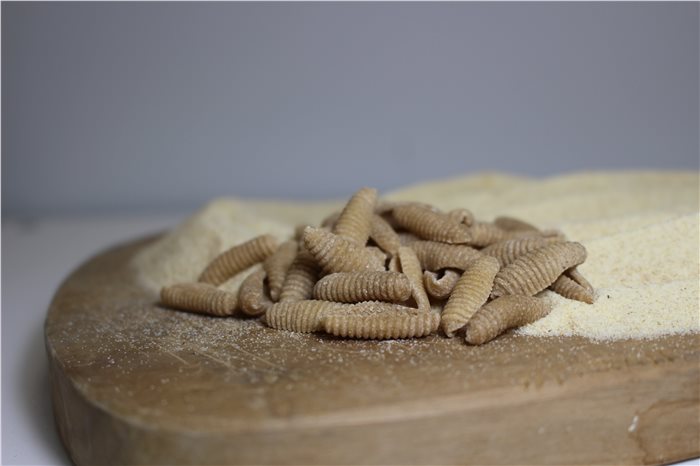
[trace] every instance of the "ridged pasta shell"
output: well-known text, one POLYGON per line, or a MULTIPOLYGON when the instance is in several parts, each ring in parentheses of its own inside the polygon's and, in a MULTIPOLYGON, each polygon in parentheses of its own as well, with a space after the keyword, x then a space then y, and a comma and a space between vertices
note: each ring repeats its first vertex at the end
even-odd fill
POLYGON ((498 260, 488 256, 481 256, 469 265, 457 282, 444 308, 441 318, 441 326, 447 337, 452 337, 456 331, 465 326, 470 319, 487 300, 491 292, 494 279, 499 270, 498 260))
POLYGON ((377 272, 357 272, 329 274, 318 281, 314 288, 314 299, 348 303, 355 303, 363 301, 379 301, 402 302, 410 298, 412 290, 411 283, 407 276, 399 272, 381 271, 377 272))
POLYGON ((276 302, 279 301, 282 288, 289 269, 297 254, 298 248, 298 241, 290 240, 282 243, 273 254, 263 261, 263 267, 267 276, 271 299, 276 302))
POLYGON ((238 293, 238 297, 240 309, 247 315, 255 316, 262 315, 273 303, 269 296, 267 295, 265 282, 266 274, 264 270, 257 270, 249 275, 241 284, 238 293))
POLYGON ((223 283, 238 273, 264 260, 276 251, 278 244, 274 236, 265 233, 250 240, 235 246, 222 253, 209 263, 198 279, 199 282, 211 284, 217 286, 223 283))
POLYGON ((166 287, 161 289, 160 297, 162 304, 172 308, 193 312, 215 316, 229 316, 234 314, 237 308, 238 299, 236 294, 221 290, 212 285, 204 283, 182 283, 166 287))
POLYGON ((322 321, 323 328, 327 333, 341 337, 367 339, 389 339, 423 337, 435 332, 439 323, 439 315, 434 312, 411 308, 395 304, 374 302, 366 302, 352 305, 348 308, 335 310, 324 314, 322 321))
POLYGON ((521 256, 512 263, 504 267, 495 278, 492 293, 492 297, 507 295, 515 295, 532 296, 550 286, 564 271, 585 261, 586 257, 586 250, 580 243, 570 242, 560 242, 547 245, 529 252, 521 256))
POLYGON ((510 328, 517 327, 531 323, 547 315, 551 310, 551 305, 539 298, 534 297, 509 295, 497 298, 482 307, 472 318, 466 326, 465 337, 468 344, 479 345, 485 343, 493 339, 510 328))
POLYGON ((303 236, 304 245, 325 273, 364 271, 384 271, 384 264, 372 253, 365 248, 350 240, 326 231, 311 227, 307 227, 303 236))
POLYGON ((444 213, 437 212, 420 204, 409 204, 395 207, 393 211, 393 217, 400 226, 424 239, 454 244, 463 244, 471 241, 471 237, 466 226, 461 223, 457 222, 444 213))
POLYGON ((362 188, 355 193, 350 199, 335 222, 333 228, 333 233, 350 240, 360 245, 364 246, 367 241, 370 234, 372 219, 377 198, 377 190, 372 188, 362 188))

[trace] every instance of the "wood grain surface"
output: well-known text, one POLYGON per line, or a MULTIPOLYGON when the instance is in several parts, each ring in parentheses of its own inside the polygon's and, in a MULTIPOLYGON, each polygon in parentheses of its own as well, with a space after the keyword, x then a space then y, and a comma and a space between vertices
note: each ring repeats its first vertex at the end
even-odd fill
POLYGON ((315 334, 297 334, 269 329, 254 319, 216 318, 167 310, 156 305, 157 297, 137 284, 128 260, 152 238, 112 248, 89 261, 67 278, 51 303, 45 328, 56 423, 70 455, 77 464, 312 464, 484 464, 665 463, 700 455, 700 336, 693 335, 599 343, 580 338, 535 338, 508 334, 482 347, 467 347, 462 340, 432 336, 421 340, 351 341, 315 334))

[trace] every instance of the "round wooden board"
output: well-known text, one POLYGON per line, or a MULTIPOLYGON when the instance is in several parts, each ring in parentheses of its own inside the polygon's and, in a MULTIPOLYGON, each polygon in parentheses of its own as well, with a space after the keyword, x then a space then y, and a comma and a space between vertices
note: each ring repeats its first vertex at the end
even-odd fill
POLYGON ((128 261, 151 238, 110 249, 85 263, 64 282, 51 304, 45 327, 55 415, 60 434, 73 460, 79 464, 213 464, 236 463, 336 464, 481 463, 535 464, 556 463, 664 463, 699 455, 700 336, 694 335, 598 344, 581 338, 534 338, 508 334, 482 347, 468 347, 462 340, 433 336, 423 339, 375 342, 343 340, 317 334, 298 334, 272 330, 253 319, 213 318, 163 309, 156 304, 157 297, 138 285, 128 261))

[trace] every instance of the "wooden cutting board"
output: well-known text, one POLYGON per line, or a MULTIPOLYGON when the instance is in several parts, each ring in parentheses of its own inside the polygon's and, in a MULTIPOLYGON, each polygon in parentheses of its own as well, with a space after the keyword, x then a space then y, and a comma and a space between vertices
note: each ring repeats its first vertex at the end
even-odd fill
POLYGON ((467 347, 462 340, 434 336, 419 340, 351 341, 313 334, 296 334, 272 330, 251 319, 213 318, 168 310, 156 306, 156 296, 139 286, 129 265, 130 258, 152 238, 109 249, 86 263, 65 280, 51 304, 45 326, 56 424, 72 459, 78 464, 221 464, 225 463, 346 464, 460 464, 665 463, 700 455, 700 337, 696 335, 599 343, 580 338, 534 338, 509 334, 481 347, 467 347))

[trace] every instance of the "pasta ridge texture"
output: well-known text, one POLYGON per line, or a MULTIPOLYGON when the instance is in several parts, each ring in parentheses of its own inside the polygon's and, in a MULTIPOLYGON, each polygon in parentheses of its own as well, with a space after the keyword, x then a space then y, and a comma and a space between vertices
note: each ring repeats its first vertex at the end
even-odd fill
POLYGON ((377 214, 373 214, 371 221, 371 225, 370 238, 383 250, 391 255, 395 255, 401 245, 401 240, 399 236, 396 232, 386 220, 377 214))
POLYGON ((491 293, 494 279, 499 270, 498 260, 488 256, 482 256, 474 261, 464 272, 457 282, 446 304, 441 317, 441 326, 447 337, 452 337, 456 331, 463 327, 486 301, 491 293))
POLYGON ((508 237, 508 232, 491 223, 481 222, 476 222, 468 228, 470 238, 469 245, 477 247, 483 247, 503 240, 508 237))
POLYGON ((335 222, 333 228, 333 233, 364 246, 367 241, 370 234, 372 220, 377 199, 377 190, 373 188, 367 188, 365 187, 357 191, 349 200, 335 222))
POLYGON ((467 227, 451 218, 444 213, 438 212, 419 204, 413 203, 409 204, 396 206, 393 211, 393 217, 400 226, 424 239, 438 241, 453 244, 461 244, 468 243, 472 240, 467 227))
POLYGON ((411 283, 407 276, 398 272, 382 271, 372 272, 348 272, 329 274, 318 281, 314 288, 314 298, 329 301, 349 303, 355 303, 363 301, 380 301, 403 302, 410 298, 412 291, 411 283))
POLYGON ((428 270, 424 271, 423 275, 424 285, 427 293, 434 298, 439 299, 444 299, 449 297, 461 275, 459 271, 451 269, 445 269, 442 277, 438 278, 438 273, 428 270))
POLYGON ((306 333, 321 330, 321 323, 323 315, 332 310, 342 309, 342 306, 349 306, 343 304, 314 300, 303 300, 291 302, 282 302, 276 303, 269 307, 265 315, 266 322, 270 327, 282 330, 306 333))
POLYGON ((329 334, 342 337, 365 339, 387 339, 423 337, 435 332, 439 324, 439 315, 429 311, 411 308, 396 304, 373 302, 366 302, 352 305, 346 309, 339 309, 326 313, 322 319, 323 329, 329 334))
POLYGON ((327 273, 364 271, 384 271, 384 266, 372 252, 350 240, 326 231, 308 226, 304 231, 303 240, 307 249, 326 274, 327 273))
POLYGON ((318 278, 320 269, 312 256, 305 248, 300 247, 298 252, 291 264, 286 275, 280 294, 279 302, 288 302, 306 300, 311 299, 313 292, 313 288, 318 278))
POLYGON ((210 315, 217 316, 229 316, 234 314, 237 308, 238 299, 236 294, 221 290, 212 285, 203 283, 181 283, 170 286, 161 288, 160 299, 164 305, 178 309, 210 315))
POLYGON ((255 316, 262 315, 273 303, 266 293, 265 279, 266 275, 265 271, 261 269, 249 274, 239 287, 238 297, 240 309, 247 315, 255 316))
POLYGON ((564 273, 567 275, 573 280, 587 290, 592 293, 594 292, 594 289, 590 282, 581 274, 577 267, 573 267, 569 269, 564 273))
POLYGON ((589 304, 593 304, 594 298, 592 291, 586 288, 565 274, 563 274, 554 281, 550 287, 551 290, 566 298, 584 302, 589 304))
POLYGON ((465 208, 455 208, 457 209, 450 210, 447 214, 448 217, 459 223, 463 224, 468 227, 472 225, 475 221, 474 214, 469 210, 465 208))
POLYGON ((429 299, 423 285, 422 272, 420 262, 414 250, 409 247, 401 246, 397 254, 402 272, 407 276, 411 284, 412 294, 418 308, 422 310, 430 310, 430 304, 429 299))
POLYGON ((415 252, 421 264, 422 268, 427 270, 436 271, 447 268, 452 268, 464 270, 477 258, 482 255, 479 251, 469 246, 449 244, 433 241, 420 240, 410 244, 410 246, 415 252))
POLYGON ((482 307, 472 318, 466 326, 465 337, 468 344, 478 345, 488 342, 510 328, 522 326, 535 321, 547 315, 551 310, 551 305, 539 298, 534 297, 509 295, 497 298, 482 307))
POLYGON ((517 295, 532 296, 550 286, 564 271, 585 261, 586 257, 586 250, 580 243, 572 242, 554 243, 531 251, 521 256, 513 262, 505 267, 495 276, 492 297, 507 295, 517 295))
POLYGON ((519 238, 540 237, 558 238, 563 241, 563 234, 556 230, 547 230, 543 231, 528 229, 506 230, 501 228, 494 223, 480 222, 475 222, 468 230, 471 236, 471 240, 469 244, 476 247, 485 247, 493 244, 511 239, 519 238))
POLYGON ((201 274, 198 281, 216 286, 220 285, 238 273, 262 261, 272 254, 273 254, 277 247, 277 241, 273 235, 265 234, 256 237, 250 240, 235 246, 222 253, 211 261, 201 274))
POLYGON ((518 238, 497 242, 486 247, 479 251, 483 254, 495 257, 503 267, 512 263, 519 257, 531 251, 556 242, 563 242, 557 238, 535 237, 526 237, 524 238, 518 238))
POLYGON ((276 302, 280 299, 280 294, 288 271, 297 255, 298 247, 297 241, 292 240, 288 240, 279 245, 276 251, 263 262, 263 268, 267 276, 271 299, 276 302))

